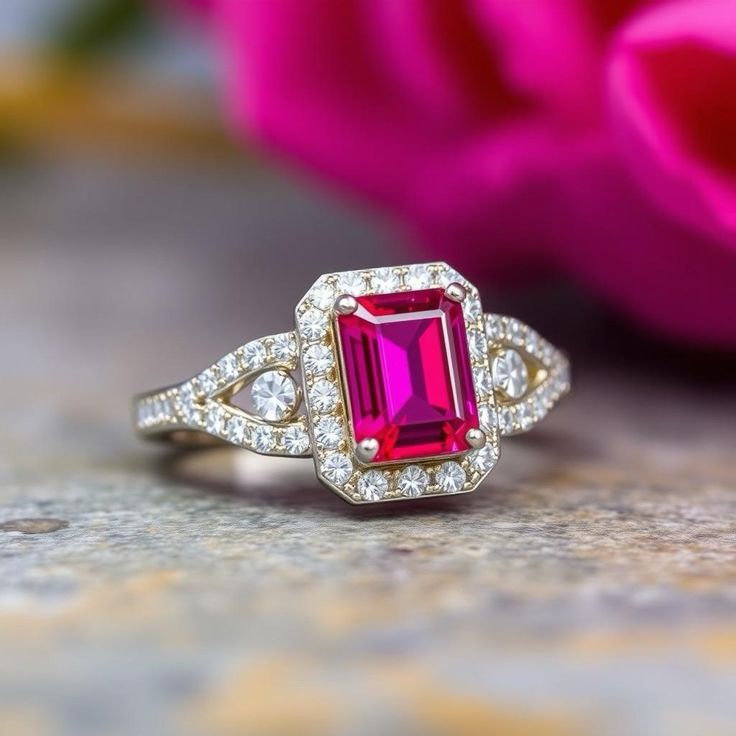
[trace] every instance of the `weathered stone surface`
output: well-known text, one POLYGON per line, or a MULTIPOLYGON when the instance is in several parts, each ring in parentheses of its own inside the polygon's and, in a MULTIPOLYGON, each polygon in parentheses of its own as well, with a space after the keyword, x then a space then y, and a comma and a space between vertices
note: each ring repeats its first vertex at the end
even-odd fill
MULTIPOLYGON (((736 465, 733 452, 736 403, 732 364, 711 355, 697 374, 689 355, 646 349, 605 329, 605 346, 578 324, 570 334, 554 334, 554 325, 569 321, 545 310, 541 324, 528 304, 519 314, 572 352, 577 390, 532 435, 503 441, 500 463, 483 486, 471 495, 370 508, 348 506, 314 481, 311 461, 261 458, 230 450, 171 456, 130 437, 126 401, 132 391, 187 376, 244 339, 288 327, 289 309, 272 315, 256 310, 244 335, 243 315, 265 299, 270 276, 297 231, 302 249, 330 239, 311 222, 335 222, 281 189, 292 218, 287 232, 263 232, 262 204, 243 214, 243 203, 259 199, 268 182, 202 176, 219 194, 175 190, 151 191, 156 181, 119 168, 84 191, 89 212, 100 212, 126 182, 133 202, 125 222, 139 222, 147 200, 173 199, 163 210, 213 222, 230 201, 241 231, 281 245, 262 257, 252 294, 242 287, 255 268, 237 274, 185 238, 190 223, 146 223, 161 235, 156 249, 137 249, 135 237, 120 249, 101 239, 105 222, 77 226, 70 203, 54 212, 35 206, 6 220, 0 286, 1 333, 6 384, 0 451, 0 733, 29 735, 315 733, 731 734, 736 726, 736 465), (194 312, 193 273, 200 293, 211 285, 208 317, 194 312), (181 339, 162 343, 174 314, 181 339), (37 234, 38 218, 56 240, 37 234), (117 277, 105 283, 112 259, 117 277)), ((294 302, 308 281, 301 266, 290 278, 294 302)), ((80 201, 62 187, 46 198, 37 182, 36 199, 80 201)))

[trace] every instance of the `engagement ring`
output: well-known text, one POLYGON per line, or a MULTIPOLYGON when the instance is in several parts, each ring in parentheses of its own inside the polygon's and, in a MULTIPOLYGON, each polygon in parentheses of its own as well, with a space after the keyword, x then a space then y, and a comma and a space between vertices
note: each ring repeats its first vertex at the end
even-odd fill
POLYGON ((568 359, 532 329, 514 318, 483 312, 477 289, 455 270, 442 262, 334 273, 320 276, 295 308, 295 330, 253 340, 231 352, 199 374, 179 384, 144 394, 134 400, 134 422, 144 437, 186 441, 199 439, 225 441, 260 454, 313 458, 319 481, 347 501, 358 504, 464 493, 475 490, 499 460, 500 438, 526 431, 538 423, 570 388, 568 359))

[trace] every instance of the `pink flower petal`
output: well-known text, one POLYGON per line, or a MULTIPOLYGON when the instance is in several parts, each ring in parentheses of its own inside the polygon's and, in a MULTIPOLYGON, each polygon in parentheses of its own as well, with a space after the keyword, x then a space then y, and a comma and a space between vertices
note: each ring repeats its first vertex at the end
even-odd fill
POLYGON ((613 120, 623 153, 633 173, 655 200, 671 217, 694 226, 733 247, 736 243, 736 66, 736 8, 731 0, 687 0, 657 7, 651 12, 635 20, 623 33, 612 55, 609 68, 609 89, 613 120))

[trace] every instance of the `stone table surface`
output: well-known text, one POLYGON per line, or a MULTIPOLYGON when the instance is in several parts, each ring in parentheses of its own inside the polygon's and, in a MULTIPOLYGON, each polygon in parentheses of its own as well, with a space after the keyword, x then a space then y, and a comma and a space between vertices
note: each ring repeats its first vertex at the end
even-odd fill
POLYGON ((357 214, 264 172, 182 166, 61 160, 9 174, 0 182, 0 342, 3 356, 0 482, 0 734, 95 735, 280 733, 731 734, 736 730, 736 397, 733 357, 670 350, 603 320, 585 300, 546 294, 514 296, 486 292, 486 303, 518 313, 569 350, 575 362, 575 392, 530 436, 504 441, 501 463, 482 488, 468 496, 373 508, 350 507, 315 483, 310 461, 264 459, 228 449, 177 456, 135 441, 128 428, 127 397, 137 390, 183 378, 246 339, 289 327, 290 307, 321 270, 412 260, 388 248, 389 236, 357 214))

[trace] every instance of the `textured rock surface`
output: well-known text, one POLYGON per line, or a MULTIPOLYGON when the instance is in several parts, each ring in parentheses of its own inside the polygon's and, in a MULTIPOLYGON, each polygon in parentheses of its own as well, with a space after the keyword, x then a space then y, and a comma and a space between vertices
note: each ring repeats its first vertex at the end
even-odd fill
POLYGON ((65 167, 64 191, 33 183, 58 208, 6 210, 0 286, 5 369, 0 457, 0 733, 16 734, 407 733, 654 734, 733 733, 736 728, 736 399, 733 366, 713 356, 697 360, 715 369, 694 371, 692 355, 640 350, 633 341, 585 333, 580 324, 554 335, 558 314, 535 320, 534 308, 524 304, 518 314, 570 349, 576 364, 577 391, 530 436, 503 441, 500 465, 483 487, 469 496, 370 509, 350 507, 315 483, 310 461, 263 459, 225 450, 178 456, 138 444, 128 433, 126 398, 132 391, 186 376, 246 338, 283 328, 292 305, 315 274, 296 264, 282 284, 284 306, 242 319, 263 298, 296 231, 314 250, 317 273, 346 229, 380 262, 367 230, 278 187, 292 214, 286 229, 271 231, 259 217, 269 184, 220 175, 221 197, 178 188, 180 179, 117 171, 113 181, 92 170, 76 176, 65 167), (203 222, 218 221, 224 234, 252 225, 251 236, 274 244, 269 254, 259 251, 239 270, 239 240, 225 241, 217 258, 201 252, 189 221, 193 207, 203 222), (149 215, 148 229, 160 239, 155 249, 103 240, 113 214, 103 208, 122 190, 129 194, 127 224, 149 215), (177 218, 161 224, 146 202, 167 197, 177 218), (82 198, 99 218, 79 226, 72 204, 82 198), (254 292, 242 289, 257 264, 254 292))

